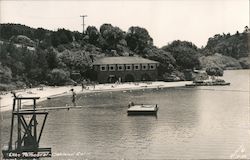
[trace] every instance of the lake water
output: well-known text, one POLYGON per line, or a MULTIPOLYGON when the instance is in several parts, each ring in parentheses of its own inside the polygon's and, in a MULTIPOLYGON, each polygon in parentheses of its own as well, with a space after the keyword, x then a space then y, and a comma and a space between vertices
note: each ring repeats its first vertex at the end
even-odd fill
MULTIPOLYGON (((49 114, 40 146, 47 147, 52 147, 53 159, 122 159, 223 159, 236 158, 240 156, 243 158, 250 158, 249 96, 249 70, 239 70, 237 71, 225 71, 223 79, 231 83, 231 86, 218 86, 208 87, 184 88, 153 89, 133 91, 122 91, 103 93, 93 93, 78 95, 77 100, 77 105, 81 105, 86 107, 78 109, 50 111, 49 114), (129 101, 133 101, 137 103, 156 103, 159 107, 158 116, 127 116, 126 110, 129 101)), ((10 115, 4 115, 1 133, 1 142, 7 144, 9 136, 10 115)), ((70 103, 70 97, 64 97, 47 101, 40 103, 44 106, 65 106, 66 103, 70 103)))

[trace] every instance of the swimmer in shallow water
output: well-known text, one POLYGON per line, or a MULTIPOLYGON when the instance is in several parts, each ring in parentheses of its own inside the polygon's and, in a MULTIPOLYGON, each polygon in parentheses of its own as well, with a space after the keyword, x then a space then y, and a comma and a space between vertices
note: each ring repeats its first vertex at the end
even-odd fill
POLYGON ((74 90, 75 89, 71 89, 72 93, 72 100, 73 106, 76 106, 76 102, 75 104, 76 98, 76 94, 74 90))

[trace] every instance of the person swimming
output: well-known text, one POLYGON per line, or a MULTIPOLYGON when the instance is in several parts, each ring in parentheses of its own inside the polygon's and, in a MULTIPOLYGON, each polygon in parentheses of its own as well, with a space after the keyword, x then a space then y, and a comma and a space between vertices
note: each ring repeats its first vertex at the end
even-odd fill
POLYGON ((72 91, 72 102, 75 107, 76 105, 76 101, 75 103, 76 99, 76 94, 74 90, 74 89, 69 90, 72 91))

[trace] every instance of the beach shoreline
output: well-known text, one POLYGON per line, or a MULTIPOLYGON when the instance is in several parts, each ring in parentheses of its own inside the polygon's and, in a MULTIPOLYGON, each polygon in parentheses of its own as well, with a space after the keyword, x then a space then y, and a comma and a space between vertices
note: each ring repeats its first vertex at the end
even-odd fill
MULTIPOLYGON (((85 85, 84 89, 82 89, 82 86, 55 86, 57 87, 46 86, 42 88, 40 87, 27 89, 17 90, 15 91, 17 96, 26 97, 39 97, 41 98, 37 101, 39 102, 58 97, 70 95, 72 94, 70 90, 73 89, 77 93, 75 94, 92 93, 105 92, 120 91, 135 90, 139 90, 157 88, 164 88, 181 87, 186 86, 184 85, 193 83, 191 81, 187 81, 171 82, 155 81, 157 82, 135 82, 131 83, 111 84, 107 84, 89 85, 85 85)), ((12 108, 13 96, 10 92, 8 93, 0 96, 0 112, 10 111, 12 108)), ((29 105, 29 102, 25 101, 24 102, 25 105, 29 105)))

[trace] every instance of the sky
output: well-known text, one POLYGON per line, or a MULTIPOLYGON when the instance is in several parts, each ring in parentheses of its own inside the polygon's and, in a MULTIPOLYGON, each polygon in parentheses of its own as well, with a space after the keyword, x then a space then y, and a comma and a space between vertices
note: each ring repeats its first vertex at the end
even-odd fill
POLYGON ((175 40, 183 40, 190 41, 199 47, 206 45, 208 38, 213 36, 216 34, 229 33, 234 34, 238 31, 242 32, 245 26, 249 26, 249 0, 98 0, 90 1, 92 0, 46 0, 42 1, 38 0, 21 0, 17 1, 13 0, 0 0, 0 23, 17 23, 36 28, 40 27, 56 31, 59 28, 64 28, 73 31, 78 31, 82 32, 82 19, 79 15, 88 15, 85 19, 86 28, 88 26, 94 26, 98 28, 105 23, 109 23, 120 28, 124 31, 128 31, 129 27, 136 26, 146 28, 154 41, 154 45, 161 47, 175 40))

